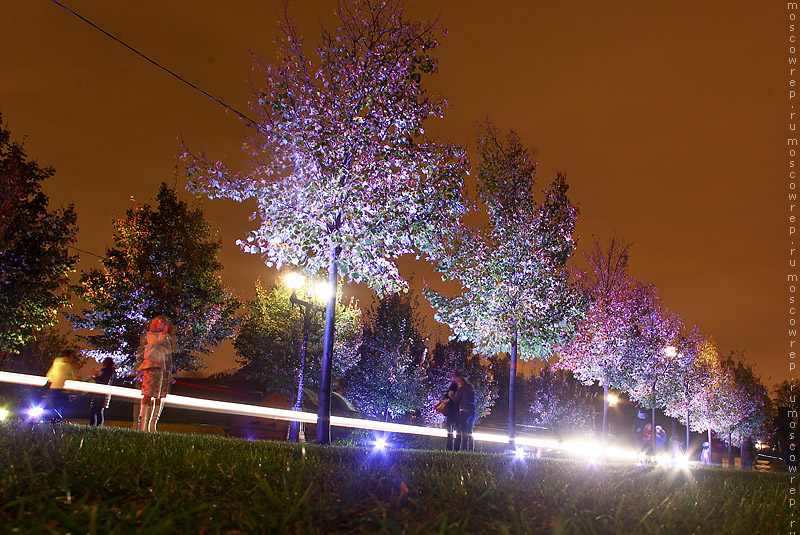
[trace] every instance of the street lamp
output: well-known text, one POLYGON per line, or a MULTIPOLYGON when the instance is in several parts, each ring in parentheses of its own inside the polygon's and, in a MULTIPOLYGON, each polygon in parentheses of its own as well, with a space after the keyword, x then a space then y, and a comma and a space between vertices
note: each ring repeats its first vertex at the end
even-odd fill
MULTIPOLYGON (((311 323, 312 315, 315 310, 323 310, 320 306, 314 304, 310 299, 304 300, 297 297, 297 291, 306 285, 306 278, 301 274, 293 272, 288 274, 284 277, 286 285, 293 291, 290 300, 292 305, 301 309, 303 313, 303 338, 301 348, 301 361, 298 376, 298 387, 296 401, 292 409, 294 411, 301 411, 302 407, 304 383, 304 375, 307 353, 307 348, 311 323)), ((289 440, 293 442, 299 442, 302 425, 299 421, 293 420, 290 425, 289 440)), ((317 298, 326 298, 330 291, 325 283, 315 285, 314 292, 317 298)))

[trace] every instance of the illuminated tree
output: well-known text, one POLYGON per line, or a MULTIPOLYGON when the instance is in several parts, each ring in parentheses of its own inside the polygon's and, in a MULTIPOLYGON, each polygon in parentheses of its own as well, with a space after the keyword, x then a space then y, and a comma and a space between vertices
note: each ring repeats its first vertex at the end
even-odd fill
POLYGON ((709 383, 715 361, 718 357, 716 346, 711 338, 702 334, 699 327, 695 326, 689 331, 683 330, 674 342, 674 354, 670 362, 671 372, 665 376, 665 382, 668 386, 669 398, 665 405, 665 415, 676 418, 686 426, 686 447, 688 452, 691 424, 691 410, 694 398, 702 393, 705 385, 709 383))
MULTIPOLYGON (((626 351, 617 372, 628 385, 625 389, 632 401, 651 410, 651 427, 655 431, 655 409, 666 407, 672 396, 671 383, 666 379, 673 373, 675 368, 673 345, 683 325, 679 316, 665 308, 658 295, 656 287, 646 282, 637 282, 633 293, 634 327, 626 345, 626 351)), ((656 443, 653 439, 653 454, 655 455, 656 443)))
POLYGON ((549 366, 545 366, 540 372, 529 380, 532 401, 529 406, 527 414, 523 418, 525 423, 530 425, 547 427, 555 430, 559 436, 571 435, 591 436, 595 435, 596 419, 594 404, 595 397, 590 388, 573 377, 572 373, 549 366))
POLYGON ((187 203, 178 200, 175 190, 162 183, 157 197, 158 205, 155 209, 146 203, 127 210, 125 218, 114 218, 114 247, 108 248, 101 267, 83 273, 74 291, 93 308, 83 310, 81 315, 70 315, 76 328, 101 332, 82 336, 94 348, 94 357, 113 356, 118 366, 133 365, 140 337, 153 317, 164 314, 175 324, 178 348, 173 357, 174 367, 179 370, 193 370, 203 366, 203 356, 211 352, 210 348, 233 335, 238 301, 221 280, 218 273, 222 266, 218 259, 220 242, 214 239, 201 209, 189 209, 187 203))
POLYGON ((366 315, 357 363, 346 372, 340 382, 341 390, 347 399, 362 413, 372 418, 388 421, 406 415, 409 411, 417 409, 423 401, 424 392, 423 388, 424 378, 423 365, 427 351, 423 322, 417 311, 417 304, 409 293, 390 295, 379 300, 366 315))
POLYGON ((78 257, 69 255, 69 246, 74 243, 77 230, 75 213, 72 204, 65 208, 49 209, 49 199, 42 191, 42 182, 55 174, 54 168, 42 168, 34 161, 29 161, 22 144, 12 141, 10 131, 4 128, 0 117, 0 186, 2 190, 0 197, 0 353, 16 353, 19 346, 36 336, 36 332, 57 322, 58 311, 69 304, 68 278, 78 257))
POLYGON ((511 447, 515 448, 515 380, 518 355, 525 360, 551 357, 555 344, 563 341, 570 331, 570 322, 580 314, 579 299, 570 284, 566 264, 575 246, 573 232, 578 209, 568 200, 566 178, 559 173, 539 204, 534 199, 536 165, 514 131, 502 139, 497 129, 488 123, 480 129, 476 146, 480 159, 477 172, 478 193, 487 210, 488 222, 475 229, 466 229, 436 266, 444 279, 459 281, 463 290, 454 297, 444 296, 430 290, 426 293, 437 312, 436 319, 450 326, 457 338, 472 341, 480 352, 488 355, 510 353, 509 402, 509 432, 511 447))
MULTIPOLYGON (((192 188, 213 198, 256 199, 261 225, 240 244, 245 251, 263 256, 268 266, 300 266, 309 277, 327 271, 331 287, 337 287, 339 274, 350 281, 361 282, 383 295, 408 289, 393 260, 408 253, 430 256, 440 250, 440 243, 465 210, 461 195, 466 159, 462 149, 425 140, 423 120, 442 116, 444 101, 428 94, 421 81, 437 71, 437 61, 431 54, 443 33, 436 22, 423 24, 405 19, 400 0, 339 0, 336 10, 338 28, 323 30, 316 54, 308 54, 293 22, 285 15, 280 24, 277 61, 271 64, 255 58, 255 67, 262 78, 252 84, 255 99, 251 104, 259 123, 244 148, 259 161, 250 173, 231 173, 222 163, 185 153, 192 188)), ((330 392, 333 352, 335 298, 327 304, 317 443, 330 443, 330 392)))
MULTIPOLYGON (((277 286, 269 290, 257 283, 255 289, 255 299, 249 302, 234 343, 242 373, 249 377, 265 381, 272 391, 284 393, 292 397, 296 392, 300 363, 300 353, 304 325, 303 312, 300 308, 292 306, 290 300, 291 290, 283 286, 277 286)), ((352 303, 346 306, 337 302, 336 327, 337 358, 334 363, 333 374, 337 380, 357 361, 357 353, 361 337, 361 310, 352 303)), ((321 313, 312 313, 304 376, 304 386, 311 388, 319 387, 318 381, 322 348, 323 321, 321 313)))
POLYGON ((445 344, 437 342, 435 347, 424 364, 425 384, 425 398, 420 408, 423 419, 428 423, 441 424, 444 420, 444 416, 432 409, 435 402, 439 400, 451 382, 453 372, 460 372, 470 382, 475 386, 477 415, 478 419, 485 417, 490 413, 498 394, 498 388, 495 379, 488 366, 482 362, 481 356, 474 352, 474 345, 468 341, 452 340, 445 344))
POLYGON ((577 324, 575 337, 559 350, 559 368, 571 370, 577 379, 588 385, 598 382, 604 390, 602 437, 606 440, 608 425, 608 392, 610 388, 625 389, 630 386, 624 375, 627 345, 634 330, 637 315, 635 295, 637 283, 628 272, 628 264, 630 244, 615 237, 610 240, 608 248, 604 250, 596 238, 591 252, 587 253, 588 269, 577 273, 577 288, 587 301, 586 312, 577 324))

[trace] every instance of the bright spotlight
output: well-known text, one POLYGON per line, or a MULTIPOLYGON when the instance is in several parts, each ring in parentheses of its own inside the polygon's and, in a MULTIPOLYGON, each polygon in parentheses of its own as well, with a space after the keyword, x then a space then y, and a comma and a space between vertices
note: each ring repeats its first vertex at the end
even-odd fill
POLYGON ((523 448, 518 448, 514 450, 513 454, 515 459, 518 460, 524 460, 527 454, 526 450, 523 448))
POLYGON ((33 419, 37 419, 43 415, 44 411, 43 407, 39 406, 32 406, 27 412, 29 418, 33 419))
POLYGON ((387 446, 387 442, 386 437, 378 437, 374 442, 374 448, 377 450, 385 450, 387 446))
POLYGON ((0 409, 0 421, 3 421, 9 416, 10 412, 9 410, 5 409, 0 409))
POLYGON ((607 397, 607 401, 609 406, 614 406, 619 400, 618 396, 614 394, 609 393, 607 397))

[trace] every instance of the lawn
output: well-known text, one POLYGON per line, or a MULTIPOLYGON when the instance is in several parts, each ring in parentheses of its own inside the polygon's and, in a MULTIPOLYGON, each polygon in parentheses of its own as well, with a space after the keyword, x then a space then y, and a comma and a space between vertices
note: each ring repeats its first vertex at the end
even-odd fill
POLYGON ((164 433, 148 434, 117 428, 90 428, 68 424, 31 427, 13 423, 0 426, 0 530, 4 533, 312 533, 398 533, 419 534, 446 533, 642 533, 751 534, 787 532, 790 524, 789 475, 714 469, 679 470, 610 462, 593 465, 583 461, 531 458, 520 461, 504 455, 452 453, 437 451, 390 450, 381 454, 366 447, 326 447, 164 433))

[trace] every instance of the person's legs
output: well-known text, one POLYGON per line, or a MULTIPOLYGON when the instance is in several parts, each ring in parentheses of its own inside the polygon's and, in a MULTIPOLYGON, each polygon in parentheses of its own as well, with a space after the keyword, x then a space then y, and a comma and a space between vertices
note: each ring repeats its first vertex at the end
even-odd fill
POLYGON ((463 450, 472 452, 474 449, 473 430, 476 417, 475 411, 461 411, 463 422, 462 426, 464 433, 464 438, 462 444, 464 445, 463 450))

